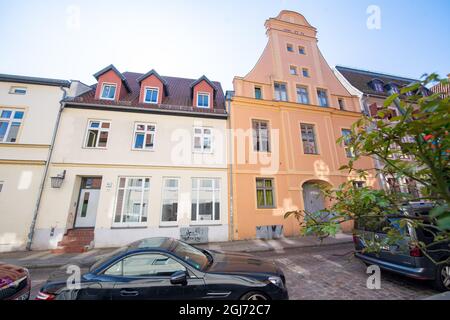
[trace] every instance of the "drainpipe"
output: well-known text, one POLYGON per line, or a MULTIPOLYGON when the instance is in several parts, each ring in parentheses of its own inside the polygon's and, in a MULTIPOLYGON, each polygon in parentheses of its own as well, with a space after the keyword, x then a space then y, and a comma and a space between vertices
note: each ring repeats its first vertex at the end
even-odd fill
POLYGON ((62 112, 64 108, 65 103, 63 102, 67 95, 67 91, 61 85, 60 90, 64 92, 62 98, 60 102, 60 106, 57 117, 55 127, 54 126, 51 142, 48 153, 44 171, 43 177, 42 177, 38 193, 38 196, 33 214, 32 222, 31 223, 26 246, 26 251, 31 251, 31 249, 35 228, 40 206, 43 193, 45 185, 45 182, 47 178, 49 167, 52 154, 60 121, 62 112))
POLYGON ((231 92, 227 92, 226 99, 228 116, 229 144, 228 142, 229 148, 229 190, 230 194, 229 207, 230 216, 229 214, 229 223, 231 232, 230 235, 230 240, 233 241, 234 239, 234 210, 233 201, 234 197, 233 184, 233 135, 231 123, 231 102, 232 96, 231 92))

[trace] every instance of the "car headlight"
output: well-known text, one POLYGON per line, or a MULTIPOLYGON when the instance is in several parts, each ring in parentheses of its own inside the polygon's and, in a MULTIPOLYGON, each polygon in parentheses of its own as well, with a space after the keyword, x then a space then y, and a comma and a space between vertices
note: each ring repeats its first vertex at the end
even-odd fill
POLYGON ((284 285, 282 279, 279 277, 275 277, 275 276, 273 277, 269 277, 268 280, 273 284, 280 288, 284 288, 284 285))

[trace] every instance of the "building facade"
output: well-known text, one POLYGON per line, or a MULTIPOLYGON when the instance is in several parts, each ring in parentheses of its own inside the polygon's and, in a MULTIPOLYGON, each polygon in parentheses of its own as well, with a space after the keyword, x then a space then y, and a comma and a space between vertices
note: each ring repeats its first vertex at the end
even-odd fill
POLYGON ((47 164, 49 154, 60 108, 60 102, 63 98, 70 84, 68 81, 60 80, 8 75, 0 75, 0 252, 7 251, 22 250, 26 248, 28 237, 47 164))
MULTIPOLYGON (((233 239, 269 238, 299 234, 299 224, 294 218, 284 219, 284 213, 293 210, 306 210, 311 212, 323 209, 328 205, 319 190, 322 185, 337 187, 341 183, 354 178, 338 168, 347 163, 354 151, 342 145, 337 145, 336 140, 347 132, 351 125, 362 116, 358 97, 350 93, 337 78, 323 57, 317 45, 317 30, 299 13, 283 10, 277 17, 268 19, 265 24, 268 41, 267 46, 253 69, 244 77, 234 77, 234 90, 230 111, 230 126, 235 131, 232 143, 232 205, 230 217, 233 239)), ((374 165, 370 159, 362 159, 358 165, 363 168, 370 168, 374 165)), ((373 185, 377 181, 372 177, 362 183, 373 185)), ((352 225, 346 225, 347 230, 352 225)))
POLYGON ((97 83, 78 96, 66 98, 49 170, 49 178, 55 180, 45 186, 33 240, 33 249, 51 248, 64 252, 83 251, 89 247, 117 247, 145 237, 168 236, 192 242, 228 241, 228 191, 226 135, 227 117, 223 92, 220 83, 211 81, 204 76, 196 80, 161 76, 153 70, 145 74, 127 72, 121 73, 112 65, 94 74, 97 83))
MULTIPOLYGON (((393 93, 399 93, 402 88, 420 80, 376 72, 339 66, 336 66, 335 71, 336 75, 348 90, 359 97, 360 105, 364 113, 376 118, 379 110, 382 109, 385 100, 393 93)), ((378 178, 379 185, 394 192, 408 193, 417 198, 420 196, 419 186, 411 179, 392 176, 387 177, 380 174, 378 178)), ((385 115, 385 119, 387 120, 400 115, 394 103, 389 107, 390 113, 385 115)), ((412 161, 409 157, 398 153, 393 156, 405 161, 412 161)), ((375 164, 377 168, 381 168, 384 164, 375 158, 375 164)), ((422 88, 424 94, 428 94, 427 88, 422 88)))

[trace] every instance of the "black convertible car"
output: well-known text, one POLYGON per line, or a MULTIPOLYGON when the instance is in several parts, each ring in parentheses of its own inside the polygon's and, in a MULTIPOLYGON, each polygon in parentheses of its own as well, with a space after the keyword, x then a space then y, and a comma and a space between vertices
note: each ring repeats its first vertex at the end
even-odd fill
POLYGON ((37 295, 37 299, 46 300, 64 299, 77 300, 125 300, 129 299, 146 300, 160 299, 164 300, 179 299, 187 300, 199 299, 254 300, 288 299, 288 295, 283 272, 271 261, 263 260, 246 254, 230 253, 223 253, 210 250, 199 249, 184 242, 169 238, 150 238, 135 242, 110 254, 95 263, 81 275, 81 283, 76 287, 66 284, 68 276, 64 269, 59 273, 53 274, 37 295))

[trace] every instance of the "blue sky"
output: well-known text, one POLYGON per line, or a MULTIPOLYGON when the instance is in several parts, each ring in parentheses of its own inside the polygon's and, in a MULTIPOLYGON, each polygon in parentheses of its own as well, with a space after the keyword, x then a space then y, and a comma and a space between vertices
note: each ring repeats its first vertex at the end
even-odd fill
POLYGON ((337 64, 417 78, 426 72, 438 72, 442 77, 450 72, 450 26, 448 19, 450 12, 450 0, 397 0, 393 1, 377 0, 231 0, 215 1, 141 0, 49 1, 0 0, 0 36, 2 43, 0 53, 0 73, 4 73, 81 80, 89 84, 96 82, 91 74, 112 63, 121 71, 146 72, 153 68, 163 75, 197 78, 204 74, 213 80, 221 81, 224 89, 231 89, 233 76, 243 76, 254 66, 266 43, 264 23, 267 18, 274 17, 284 8, 302 13, 318 30, 319 46, 330 65, 337 64), (377 5, 381 11, 381 29, 369 30, 365 24, 369 16, 366 11, 369 5, 377 5))

